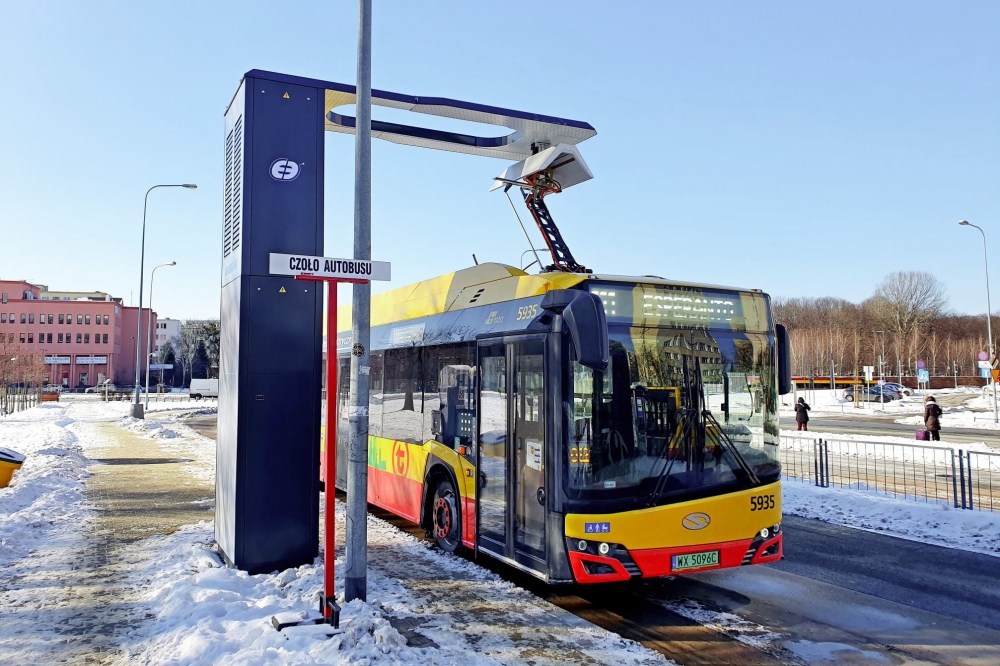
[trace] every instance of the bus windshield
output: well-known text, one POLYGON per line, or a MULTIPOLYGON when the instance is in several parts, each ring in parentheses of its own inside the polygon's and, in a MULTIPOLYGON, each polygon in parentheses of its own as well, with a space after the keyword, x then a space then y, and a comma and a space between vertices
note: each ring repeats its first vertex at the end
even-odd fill
POLYGON ((596 371, 573 361, 571 365, 572 390, 567 392, 567 410, 573 420, 568 439, 567 493, 577 498, 636 496, 650 505, 708 495, 776 480, 780 474, 778 448, 777 393, 773 336, 765 332, 610 325, 610 363, 606 372, 596 371))

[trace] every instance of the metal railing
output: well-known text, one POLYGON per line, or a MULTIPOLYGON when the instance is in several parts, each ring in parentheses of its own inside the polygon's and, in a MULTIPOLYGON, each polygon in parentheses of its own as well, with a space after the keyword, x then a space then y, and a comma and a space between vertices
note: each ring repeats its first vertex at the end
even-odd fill
POLYGON ((1000 511, 1000 453, 967 451, 946 447, 842 439, 826 437, 783 436, 780 449, 783 477, 809 482, 821 487, 838 487, 877 491, 895 497, 916 501, 950 503, 956 508, 1000 511))

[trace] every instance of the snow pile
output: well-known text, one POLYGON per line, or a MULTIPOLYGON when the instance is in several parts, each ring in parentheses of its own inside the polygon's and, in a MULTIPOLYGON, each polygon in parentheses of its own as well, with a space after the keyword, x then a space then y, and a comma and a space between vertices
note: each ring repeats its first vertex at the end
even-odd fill
POLYGON ((339 631, 320 624, 277 632, 270 623, 272 615, 296 609, 303 618, 316 608, 315 595, 322 585, 322 565, 310 565, 284 571, 280 574, 252 576, 223 566, 212 546, 212 525, 203 523, 180 530, 172 536, 149 540, 150 558, 140 565, 141 571, 135 584, 145 589, 143 596, 155 613, 154 621, 135 630, 126 639, 121 662, 132 664, 215 664, 224 663, 269 664, 407 664, 450 663, 434 659, 427 650, 408 647, 406 639, 391 626, 377 598, 370 603, 356 601, 343 606, 339 631))
POLYGON ((906 501, 892 498, 878 492, 843 488, 821 488, 808 483, 786 481, 782 485, 782 508, 785 513, 923 542, 988 554, 1000 557, 1000 513, 956 509, 947 504, 906 501))
POLYGON ((22 468, 15 472, 10 486, 0 490, 0 565, 5 565, 28 554, 52 535, 52 531, 68 523, 83 519, 79 506, 82 500, 84 479, 90 474, 84 469, 87 462, 81 453, 82 449, 73 430, 74 420, 65 417, 66 408, 54 403, 44 403, 31 409, 0 419, 0 445, 26 455, 22 468))
MULTIPOLYGON (((377 518, 369 517, 368 602, 342 603, 341 630, 328 638, 331 628, 319 625, 274 631, 270 621, 276 615, 315 616, 323 572, 322 561, 278 573, 252 576, 223 566, 214 550, 211 524, 202 523, 147 542, 146 561, 137 564, 133 584, 148 606, 150 622, 131 631, 125 641, 122 663, 157 664, 435 664, 588 663, 612 663, 623 666, 672 663, 649 650, 558 609, 461 557, 448 556, 377 518)), ((338 546, 337 589, 343 590, 344 559, 338 546)), ((338 534, 342 534, 345 507, 337 502, 338 534)))
POLYGON ((140 419, 129 416, 125 416, 120 420, 119 425, 125 429, 137 434, 144 434, 147 438, 154 439, 172 439, 178 437, 177 433, 172 430, 166 428, 162 422, 155 420, 140 419))
POLYGON ((952 451, 958 449, 983 455, 973 456, 969 463, 973 468, 1000 472, 1000 450, 983 442, 964 442, 956 445, 945 441, 918 441, 905 437, 816 432, 803 433, 791 430, 781 430, 781 448, 787 451, 811 453, 815 441, 821 439, 827 444, 827 450, 831 455, 849 458, 866 458, 874 460, 894 460, 900 462, 944 466, 950 468, 952 451))

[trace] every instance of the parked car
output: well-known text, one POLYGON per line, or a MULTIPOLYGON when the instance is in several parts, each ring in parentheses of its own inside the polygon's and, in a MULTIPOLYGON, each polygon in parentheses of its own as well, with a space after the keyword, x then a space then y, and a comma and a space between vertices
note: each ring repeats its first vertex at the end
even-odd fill
POLYGON ((911 396, 913 392, 909 388, 897 383, 885 382, 883 386, 903 396, 911 396))
POLYGON ((85 389, 83 393, 95 393, 114 392, 117 390, 115 385, 112 383, 103 383, 85 389))
POLYGON ((888 389, 883 390, 876 385, 865 387, 850 387, 844 390, 844 399, 850 402, 854 402, 856 400, 860 402, 882 402, 884 397, 884 402, 891 402, 892 400, 899 399, 899 394, 888 389))
POLYGON ((192 399, 199 400, 204 397, 213 397, 218 398, 219 392, 219 379, 192 379, 190 386, 190 396, 192 399))

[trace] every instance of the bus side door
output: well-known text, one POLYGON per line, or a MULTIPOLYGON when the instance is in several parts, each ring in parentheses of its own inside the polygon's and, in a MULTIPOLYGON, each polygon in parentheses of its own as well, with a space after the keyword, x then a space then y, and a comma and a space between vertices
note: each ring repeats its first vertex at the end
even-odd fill
POLYGON ((548 571, 545 556, 545 492, 544 487, 545 449, 544 442, 545 428, 544 335, 526 335, 484 340, 479 343, 479 411, 477 445, 477 464, 480 484, 477 496, 477 543, 479 548, 495 556, 546 576, 548 571))

